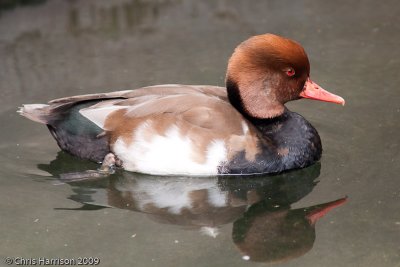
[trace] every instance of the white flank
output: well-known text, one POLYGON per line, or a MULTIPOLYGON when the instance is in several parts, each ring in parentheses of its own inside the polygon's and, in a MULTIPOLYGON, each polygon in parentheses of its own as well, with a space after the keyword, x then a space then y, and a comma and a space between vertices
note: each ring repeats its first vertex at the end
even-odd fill
POLYGON ((222 140, 215 140, 211 142, 206 151, 206 159, 204 163, 199 163, 193 160, 193 149, 195 149, 192 140, 186 136, 181 135, 178 128, 174 125, 168 129, 164 135, 155 135, 150 138, 146 137, 147 127, 152 127, 147 122, 138 127, 136 131, 133 135, 133 142, 128 146, 120 137, 113 146, 113 151, 122 161, 126 170, 150 174, 171 175, 214 175, 218 173, 218 166, 227 160, 227 151, 225 144, 222 140))

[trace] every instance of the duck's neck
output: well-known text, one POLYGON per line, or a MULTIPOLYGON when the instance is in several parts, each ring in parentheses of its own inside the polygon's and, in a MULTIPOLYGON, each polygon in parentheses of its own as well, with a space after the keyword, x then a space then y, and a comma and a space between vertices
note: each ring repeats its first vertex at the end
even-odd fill
POLYGON ((238 85, 237 84, 237 83, 228 78, 226 81, 226 85, 228 98, 230 102, 242 115, 246 116, 248 114, 247 113, 244 108, 243 103, 242 97, 241 97, 238 85))

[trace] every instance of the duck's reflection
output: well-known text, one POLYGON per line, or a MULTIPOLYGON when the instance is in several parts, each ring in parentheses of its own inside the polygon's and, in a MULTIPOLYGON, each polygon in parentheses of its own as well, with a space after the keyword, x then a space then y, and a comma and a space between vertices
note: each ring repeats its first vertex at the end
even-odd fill
MULTIPOLYGON (((320 165, 316 164, 308 168, 275 176, 233 177, 159 177, 126 172, 117 173, 106 179, 76 182, 70 183, 73 188, 74 194, 70 198, 85 205, 79 209, 94 209, 94 207, 112 207, 137 211, 148 214, 151 219, 160 223, 178 225, 192 229, 199 229, 202 233, 215 237, 219 234, 219 226, 233 222, 232 238, 234 243, 241 252, 244 258, 254 261, 269 262, 285 261, 303 255, 312 248, 315 238, 315 222, 330 210, 344 203, 347 199, 343 198, 327 203, 299 209, 291 209, 291 204, 296 202, 311 192, 320 173, 320 165)), ((71 169, 71 161, 68 155, 60 153, 56 159, 48 165, 41 165, 40 168, 56 175, 71 169)))
POLYGON ((232 237, 235 244, 245 257, 253 261, 262 262, 280 262, 299 257, 309 251, 313 246, 315 239, 315 222, 333 208, 339 206, 345 202, 347 198, 343 198, 334 201, 310 207, 298 209, 292 209, 288 206, 284 207, 278 207, 272 206, 264 200, 253 205, 244 213, 243 217, 235 221, 233 225, 232 237))

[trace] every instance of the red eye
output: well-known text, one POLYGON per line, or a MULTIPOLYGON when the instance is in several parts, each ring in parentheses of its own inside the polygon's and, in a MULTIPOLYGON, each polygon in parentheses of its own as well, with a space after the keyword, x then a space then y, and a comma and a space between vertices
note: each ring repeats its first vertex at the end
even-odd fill
POLYGON ((290 77, 294 76, 295 74, 295 72, 293 68, 289 68, 286 70, 286 74, 290 77))

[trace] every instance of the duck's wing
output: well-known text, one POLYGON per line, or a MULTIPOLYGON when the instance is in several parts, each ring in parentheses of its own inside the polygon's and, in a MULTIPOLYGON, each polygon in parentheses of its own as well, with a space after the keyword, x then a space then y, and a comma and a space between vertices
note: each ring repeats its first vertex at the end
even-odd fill
MULTIPOLYGON (((20 108, 18 112, 22 115, 34 121, 46 124, 50 124, 56 120, 62 120, 61 117, 75 106, 92 106, 97 103, 101 103, 96 108, 102 107, 104 111, 111 111, 120 109, 121 105, 135 106, 148 101, 169 96, 180 95, 187 95, 200 94, 219 98, 223 100, 227 101, 227 96, 226 89, 222 87, 198 85, 188 85, 169 84, 165 85, 160 85, 152 86, 131 90, 117 91, 106 93, 88 94, 61 98, 49 101, 47 104, 27 104, 20 108)), ((97 110, 96 115, 102 114, 101 110, 97 110)))
MULTIPOLYGON (((239 112, 234 109, 227 100, 226 95, 226 89, 219 87, 212 88, 208 87, 195 86, 171 87, 153 86, 130 91, 123 91, 117 95, 117 92, 111 93, 114 98, 106 94, 102 94, 102 100, 95 104, 80 110, 81 114, 103 129, 109 131, 116 127, 115 125, 120 123, 121 119, 128 121, 133 119, 138 120, 160 120, 160 116, 167 116, 171 115, 175 117, 177 122, 181 120, 194 126, 215 130, 222 124, 227 131, 234 132, 239 128, 242 133, 242 125, 241 121, 245 121, 239 112)), ((91 96, 83 96, 78 100, 77 98, 69 100, 74 102, 92 99, 98 99, 97 96, 91 96)))
POLYGON ((164 93, 160 94, 129 92, 130 98, 105 100, 80 110, 80 113, 105 131, 109 138, 110 146, 123 162, 125 169, 147 173, 183 173, 187 172, 184 162, 193 168, 193 173, 199 167, 198 173, 209 173, 204 168, 213 165, 212 169, 217 171, 214 165, 231 159, 240 152, 245 154, 246 159, 252 160, 259 151, 258 145, 259 133, 227 100, 226 95, 205 88, 195 88, 189 92, 176 91, 170 94, 164 93), (180 157, 179 159, 170 157, 180 157), (131 167, 128 162, 132 162, 131 167))
MULTIPOLYGON (((114 112, 119 110, 123 110, 124 117, 133 118, 155 117, 161 114, 172 114, 178 117, 184 115, 189 117, 185 120, 199 120, 201 117, 204 123, 205 114, 210 117, 210 111, 215 116, 222 116, 231 117, 226 115, 236 110, 229 104, 225 88, 213 86, 173 85, 156 85, 133 90, 113 92, 100 94, 84 95, 64 98, 51 101, 50 104, 55 105, 67 105, 71 103, 81 102, 91 100, 100 100, 95 104, 80 110, 80 113, 101 128, 105 130, 109 130, 105 124, 108 117, 114 112), (200 109, 204 112, 194 111, 200 109)), ((209 121, 212 121, 211 116, 209 121)))

